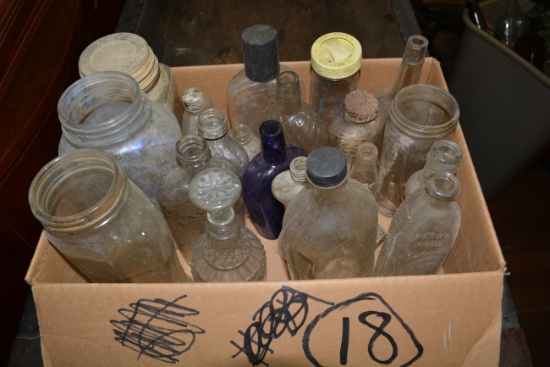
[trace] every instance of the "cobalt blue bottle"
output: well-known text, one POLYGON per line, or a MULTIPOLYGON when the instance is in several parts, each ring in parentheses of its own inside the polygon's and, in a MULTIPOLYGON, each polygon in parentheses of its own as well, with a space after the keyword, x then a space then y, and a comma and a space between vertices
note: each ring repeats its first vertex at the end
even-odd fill
POLYGON ((298 156, 307 156, 306 150, 290 144, 286 145, 282 124, 275 120, 266 120, 260 126, 260 138, 263 151, 251 161, 242 177, 244 200, 249 211, 252 222, 259 234, 263 237, 269 239, 277 239, 282 229, 282 221, 285 209, 284 205, 275 198, 271 190, 272 180, 280 173, 289 169, 291 161, 298 156))

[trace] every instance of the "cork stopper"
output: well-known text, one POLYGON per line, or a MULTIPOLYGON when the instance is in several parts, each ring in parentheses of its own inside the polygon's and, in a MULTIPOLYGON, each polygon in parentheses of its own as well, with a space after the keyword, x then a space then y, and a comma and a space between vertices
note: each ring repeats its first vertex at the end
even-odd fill
POLYGON ((158 60, 145 40, 141 37, 132 33, 121 32, 108 35, 98 39, 89 45, 81 54, 78 63, 80 77, 84 77, 96 72, 105 71, 118 71, 123 72, 133 77, 144 91, 147 92, 152 88, 160 76, 158 60))
POLYGON ((379 102, 375 95, 365 90, 356 90, 347 94, 344 101, 345 108, 349 119, 353 122, 359 124, 370 122, 376 118, 379 110, 379 102))
POLYGON ((190 89, 185 90, 182 96, 182 99, 185 109, 190 112, 195 113, 202 111, 206 105, 206 101, 203 93, 199 89, 195 87, 188 88, 190 89))

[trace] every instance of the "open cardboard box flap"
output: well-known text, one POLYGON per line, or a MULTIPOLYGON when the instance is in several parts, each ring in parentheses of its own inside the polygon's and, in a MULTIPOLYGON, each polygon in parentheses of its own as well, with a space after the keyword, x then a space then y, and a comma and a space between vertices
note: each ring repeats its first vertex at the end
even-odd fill
MULTIPOLYGON (((88 284, 42 235, 26 278, 31 285, 37 308, 45 366, 165 366, 169 364, 216 366, 268 365, 273 366, 370 366, 379 365, 402 366, 497 366, 500 352, 501 310, 505 264, 460 127, 452 138, 464 149, 463 162, 457 175, 463 187, 458 199, 463 218, 459 236, 440 274, 427 276, 389 277, 315 281, 290 281, 284 263, 276 252, 276 241, 262 239, 268 255, 268 278, 266 282, 211 284, 88 284)), ((180 93, 193 85, 213 97, 214 106, 225 111, 225 91, 229 80, 243 65, 173 67, 180 93)), ((360 88, 374 92, 391 84, 400 65, 400 59, 363 60, 360 88)), ((446 87, 439 63, 428 57, 424 66, 421 82, 446 87)), ((290 62, 285 64, 296 70, 309 86, 309 62, 290 62)), ((390 220, 380 215, 380 224, 387 230, 390 220)))

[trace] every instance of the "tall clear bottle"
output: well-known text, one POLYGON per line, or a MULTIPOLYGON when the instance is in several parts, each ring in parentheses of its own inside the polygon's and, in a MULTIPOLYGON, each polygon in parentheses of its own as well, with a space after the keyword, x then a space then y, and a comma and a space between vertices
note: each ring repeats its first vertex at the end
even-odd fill
POLYGON ((198 128, 198 134, 206 140, 213 157, 223 157, 235 163, 237 167, 236 175, 241 178, 250 161, 247 153, 243 146, 236 141, 232 136, 228 134, 228 126, 225 114, 220 110, 213 108, 208 108, 199 115, 198 128))
POLYGON ((198 282, 223 282, 256 281, 265 280, 266 272, 266 253, 260 240, 248 229, 242 226, 236 217, 232 206, 237 201, 241 191, 241 185, 238 177, 230 171, 222 168, 210 168, 200 172, 190 181, 190 197, 195 205, 208 212, 205 232, 198 240, 193 250, 190 265, 194 279, 198 282))
POLYGON ((447 172, 454 174, 458 171, 463 155, 461 148, 455 142, 448 140, 441 140, 434 143, 427 155, 424 167, 411 175, 405 187, 405 198, 409 196, 416 191, 423 188, 426 182, 430 176, 437 172, 447 172))
POLYGON ((268 25, 257 24, 246 28, 242 34, 243 55, 244 68, 237 73, 228 83, 226 95, 228 118, 232 127, 242 124, 247 125, 255 135, 259 136, 260 116, 261 112, 271 101, 275 100, 276 92, 276 77, 280 72, 292 69, 279 63, 279 57, 277 31, 272 27, 268 25))
POLYGON ((95 73, 78 80, 66 89, 60 98, 57 106, 63 134, 60 140, 58 151, 60 155, 82 148, 89 148, 102 150, 114 156, 121 164, 129 178, 142 189, 157 206, 157 193, 160 182, 166 174, 177 166, 174 147, 181 136, 181 128, 173 113, 157 103, 150 101, 133 78, 123 72, 109 71, 95 73))
MULTIPOLYGON (((413 35, 408 38, 402 59, 399 70, 392 85, 379 91, 375 94, 379 101, 379 114, 384 124, 387 122, 391 107, 392 102, 396 94, 403 88, 407 86, 419 83, 426 54, 430 42, 423 35, 413 35)), ((378 146, 380 151, 381 146, 378 146)))
POLYGON ((361 185, 347 181, 347 158, 335 147, 323 147, 312 152, 307 161, 307 176, 311 185, 299 192, 289 205, 284 216, 283 229, 278 240, 278 247, 284 251, 291 278, 295 280, 345 278, 372 276, 374 268, 378 217, 376 203, 371 192, 361 185))
MULTIPOLYGON (((185 135, 176 143, 175 152, 177 157, 178 167, 169 172, 164 178, 159 187, 158 200, 162 211, 178 245, 187 259, 190 252, 199 237, 203 234, 206 220, 206 212, 192 202, 189 196, 189 188, 190 182, 195 175, 205 169, 212 167, 221 167, 239 173, 239 169, 235 163, 223 157, 212 158, 208 144, 203 138, 197 135, 185 135)), ((234 209, 243 222, 243 202, 238 200, 234 209)))
POLYGON ((104 36, 91 43, 81 54, 78 63, 80 76, 85 77, 94 73, 104 71, 120 71, 132 76, 151 100, 160 104, 175 114, 177 120, 181 123, 184 110, 182 102, 177 93, 176 80, 169 66, 158 62, 157 57, 144 39, 134 33, 120 32, 104 36))
POLYGON ((47 238, 89 281, 101 283, 165 283, 189 281, 178 259, 170 230, 160 212, 140 189, 129 179, 118 161, 111 155, 96 149, 79 149, 56 158, 44 166, 33 179, 29 192, 29 202, 34 216, 43 224, 47 238))
POLYGON ((276 79, 277 91, 276 96, 276 100, 268 104, 260 116, 261 121, 274 120, 280 121, 283 126, 286 142, 300 147, 309 153, 318 148, 327 145, 329 134, 328 129, 314 108, 301 100, 300 78, 295 72, 291 71, 280 72, 276 79))
POLYGON ((344 101, 344 109, 336 108, 331 111, 330 118, 330 145, 339 149, 351 160, 356 153, 358 146, 364 142, 370 142, 374 144, 379 148, 381 146, 384 132, 384 121, 379 113, 379 104, 378 100, 373 94, 363 90, 356 90, 347 94, 344 101))
POLYGON ((206 95, 199 89, 195 87, 191 87, 182 93, 182 99, 185 110, 183 114, 183 118, 181 127, 183 136, 191 134, 198 135, 198 118, 201 112, 208 108, 212 108, 212 102, 210 96, 206 95))
POLYGON ((453 174, 446 172, 438 172, 431 176, 427 181, 424 189, 416 191, 407 198, 398 209, 391 223, 376 264, 374 276, 415 275, 434 274, 438 272, 456 240, 461 222, 461 209, 455 200, 460 190, 460 184, 458 180, 453 174))
POLYGON ((260 136, 262 144, 262 152, 251 161, 242 178, 244 200, 253 224, 260 235, 265 238, 274 239, 278 237, 282 227, 282 221, 285 210, 284 205, 275 198, 271 189, 273 179, 280 173, 289 169, 291 161, 298 156, 307 156, 305 150, 290 144, 286 144, 283 128, 280 122, 275 120, 269 120, 262 123, 260 127, 260 136))

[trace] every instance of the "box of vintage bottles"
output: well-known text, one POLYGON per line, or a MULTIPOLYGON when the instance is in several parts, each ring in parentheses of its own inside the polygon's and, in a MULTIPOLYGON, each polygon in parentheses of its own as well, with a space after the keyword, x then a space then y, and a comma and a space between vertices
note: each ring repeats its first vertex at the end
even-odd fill
MULTIPOLYGON (((457 240, 439 273, 434 275, 299 281, 290 281, 284 261, 278 256, 276 240, 262 239, 268 257, 266 281, 239 283, 120 284, 89 284, 64 259, 43 235, 40 240, 26 278, 31 285, 37 309, 41 338, 41 349, 45 366, 238 366, 378 366, 496 366, 499 360, 505 264, 460 125, 452 138, 463 149, 463 160, 457 175, 462 188, 457 200, 463 216, 457 240)), ((174 67, 179 93, 194 86, 211 96, 215 107, 225 111, 226 86, 242 65, 174 67)), ((367 59, 362 62, 360 87, 374 93, 392 83, 400 65, 400 59, 367 59)), ((427 57, 420 82, 447 88, 439 62, 427 57)), ((308 87, 310 66, 306 61, 286 63, 300 75, 308 87)), ((387 229, 391 220, 379 215, 380 226, 387 229)), ((180 253, 180 261, 188 271, 187 264, 180 253)))

